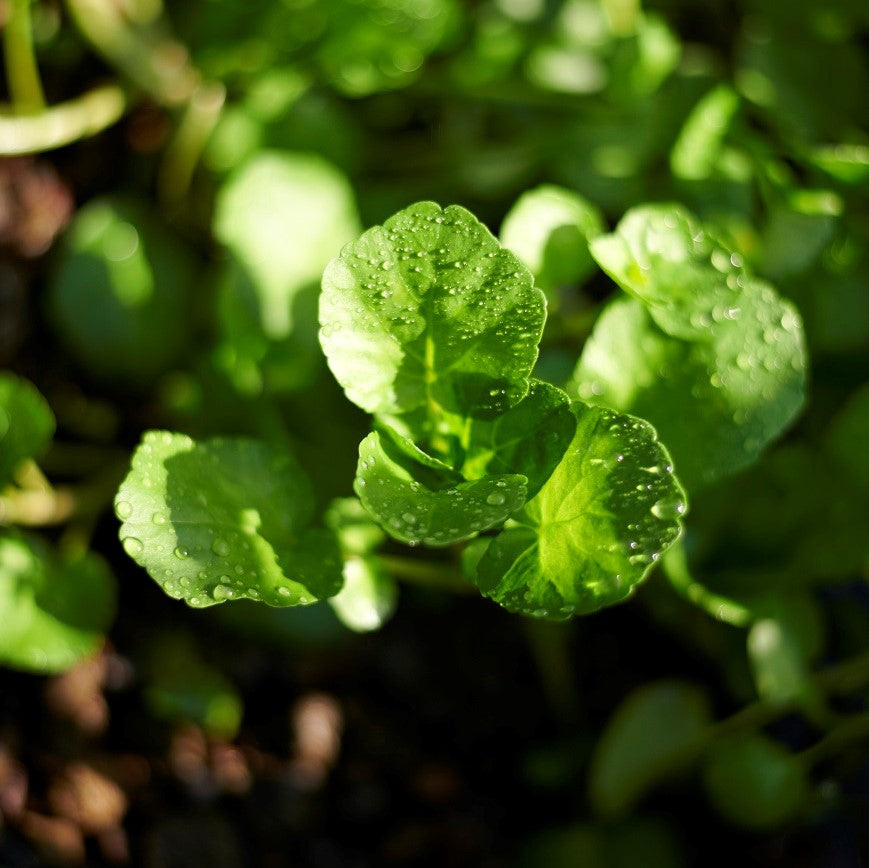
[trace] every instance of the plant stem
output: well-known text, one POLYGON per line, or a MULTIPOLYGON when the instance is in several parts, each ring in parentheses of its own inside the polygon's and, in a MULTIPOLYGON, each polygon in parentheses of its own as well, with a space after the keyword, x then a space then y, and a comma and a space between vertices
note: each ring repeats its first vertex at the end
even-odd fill
POLYGON ((554 622, 535 619, 525 619, 523 623, 531 652, 537 665, 544 692, 558 722, 566 729, 571 729, 575 724, 579 715, 580 702, 576 687, 577 679, 570 645, 571 633, 571 622, 554 622))
POLYGON ((91 136, 114 124, 123 114, 127 105, 127 97, 119 86, 110 85, 94 89, 81 97, 54 106, 36 115, 13 117, 0 117, 0 157, 39 152, 64 146, 77 140, 91 136))
POLYGON ((3 27, 3 46, 8 87, 15 111, 19 113, 38 113, 45 108, 45 100, 37 65, 34 50, 30 11, 31 0, 7 0, 8 16, 3 27))
POLYGON ((156 28, 132 26, 124 16, 120 5, 106 0, 66 0, 66 5, 79 30, 96 51, 110 63, 123 71, 129 79, 163 105, 172 106, 182 105, 192 96, 199 84, 199 74, 191 65, 186 48, 180 43, 160 33, 156 28))
POLYGON ((195 91, 185 109, 172 140, 165 150, 157 184, 161 200, 168 202, 177 202, 186 196, 197 163, 220 116, 226 95, 225 87, 219 83, 205 83, 195 91))
POLYGON ((687 560, 683 545, 677 544, 667 552, 663 559, 663 570, 672 587, 680 596, 702 609, 717 620, 741 628, 748 627, 754 619, 752 612, 732 599, 716 594, 694 580, 689 571, 687 560))
POLYGON ((410 584, 460 595, 468 595, 474 593, 474 588, 461 577, 459 573, 446 564, 438 565, 425 561, 393 555, 378 555, 378 559, 385 569, 391 573, 397 580, 410 584))
POLYGON ((809 748, 796 755, 797 759, 807 767, 812 766, 834 754, 853 743, 869 739, 869 712, 864 712, 846 717, 822 738, 809 748))

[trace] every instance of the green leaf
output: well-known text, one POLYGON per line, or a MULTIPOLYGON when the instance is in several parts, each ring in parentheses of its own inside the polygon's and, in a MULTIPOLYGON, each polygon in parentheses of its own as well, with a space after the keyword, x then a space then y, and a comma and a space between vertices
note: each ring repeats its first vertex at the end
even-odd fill
POLYGON ((243 701, 238 692, 218 668, 204 659, 188 634, 154 635, 155 642, 151 645, 144 691, 144 697, 152 712, 157 716, 172 721, 195 722, 208 733, 231 741, 237 735, 243 716, 243 701))
POLYGON ((364 556, 379 548, 386 538, 385 533, 372 519, 359 500, 354 497, 336 499, 331 502, 324 516, 325 523, 336 534, 342 551, 350 555, 364 556))
POLYGON ((545 300, 526 269, 512 253, 501 248, 489 231, 463 208, 424 202, 411 206, 365 233, 328 264, 324 274, 320 307, 321 343, 331 370, 351 400, 370 413, 401 413, 425 406, 436 416, 439 408, 463 415, 490 417, 503 412, 525 397, 545 317, 545 300))
POLYGON ((544 617, 563 618, 594 611, 629 598, 660 556, 679 537, 686 496, 672 473, 669 455, 647 422, 576 402, 570 407, 577 421, 575 436, 559 465, 538 493, 515 518, 520 524, 506 529, 494 539, 479 564, 474 582, 481 592, 512 611, 544 617))
POLYGON ((668 334, 688 340, 706 340, 719 323, 739 316, 742 258, 731 251, 685 209, 677 205, 642 205, 627 212, 613 233, 597 237, 590 244, 591 253, 603 269, 628 293, 644 303, 655 322, 668 334))
POLYGON ((643 686, 631 693, 614 712, 594 750, 589 775, 589 797, 598 813, 609 816, 625 815, 654 786, 663 779, 684 769, 702 745, 711 722, 706 694, 698 686, 678 681, 658 681, 643 686))
POLYGON ((780 825, 794 815, 806 800, 808 793, 808 784, 804 767, 780 745, 763 735, 753 734, 719 743, 708 755, 703 771, 703 782, 710 801, 721 815, 736 825, 751 829, 769 829, 780 825))
POLYGON ((39 456, 50 442, 55 430, 55 418, 44 398, 30 382, 5 372, 0 374, 0 489, 12 481, 15 470, 26 459, 39 456))
POLYGON ((358 234, 359 226, 351 186, 341 172, 317 156, 266 151, 258 154, 229 176, 218 194, 213 225, 214 234, 232 253, 240 268, 231 269, 223 291, 229 298, 223 302, 228 311, 243 305, 252 285, 263 335, 271 339, 285 338, 293 329, 292 308, 294 297, 299 291, 317 282, 332 253, 358 234))
POLYGON ((717 169, 725 137, 740 104, 739 97, 730 86, 721 83, 700 99, 687 119, 671 151, 670 164, 675 177, 690 180, 702 180, 710 178, 717 169))
POLYGON ((801 409, 804 398, 806 358, 801 320, 796 310, 765 283, 740 276, 742 283, 730 307, 701 320, 695 337, 686 339, 666 333, 654 319, 661 307, 619 298, 606 307, 584 348, 570 388, 583 399, 649 419, 671 451, 681 480, 692 490, 752 464, 768 443, 784 430, 801 409))
POLYGON ((309 479, 291 457, 255 440, 217 438, 199 443, 180 433, 148 431, 132 459, 132 468, 116 495, 115 510, 122 523, 120 535, 125 551, 151 575, 168 594, 198 608, 241 598, 260 600, 274 606, 304 605, 334 595, 341 587, 340 553, 333 532, 311 527, 313 497, 309 479))
POLYGON ((528 395, 518 404, 491 422, 482 420, 472 420, 470 424, 470 443, 462 470, 466 478, 473 479, 489 474, 518 473, 528 478, 526 498, 533 497, 559 464, 575 432, 576 420, 570 408, 570 399, 561 389, 539 380, 532 380, 528 395))
POLYGON ((572 191, 552 185, 544 185, 524 193, 516 202, 506 216, 502 225, 500 239, 503 246, 513 251, 533 274, 538 286, 548 291, 561 286, 581 283, 595 268, 588 247, 589 240, 603 231, 603 219, 597 208, 585 199, 572 191))
POLYGON ((395 580, 373 559, 353 556, 345 560, 344 569, 344 586, 338 594, 327 601, 339 619, 347 628, 356 632, 369 632, 380 628, 394 613, 398 597, 398 590, 395 580))
POLYGON ((420 462, 414 462, 393 445, 398 435, 386 440, 379 432, 372 432, 360 444, 355 490, 366 509, 394 538, 411 545, 446 546, 469 538, 502 522, 525 503, 526 477, 516 474, 491 476, 473 481, 457 481, 460 477, 453 473, 443 473, 438 481, 435 469, 420 462))
POLYGON ((98 377, 147 383, 173 364, 185 346, 189 326, 189 302, 194 267, 188 251, 140 202, 103 199, 91 201, 79 211, 69 227, 50 289, 50 305, 54 321, 73 352, 98 377))
POLYGON ((0 540, 0 663, 29 671, 56 672, 68 669, 80 660, 96 652, 115 614, 116 592, 113 578, 103 560, 91 552, 79 558, 59 558, 38 539, 24 536, 4 535, 0 540))

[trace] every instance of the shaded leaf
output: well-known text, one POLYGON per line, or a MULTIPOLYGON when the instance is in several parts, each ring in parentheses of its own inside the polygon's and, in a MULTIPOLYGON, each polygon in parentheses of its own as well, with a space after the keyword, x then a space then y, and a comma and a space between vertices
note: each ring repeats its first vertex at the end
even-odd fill
POLYGON ((628 696, 611 717, 596 746, 589 775, 589 794, 596 811, 613 816, 626 814, 648 790, 665 778, 683 769, 701 747, 711 720, 707 699, 704 692, 695 685, 677 681, 658 681, 643 686, 628 696))

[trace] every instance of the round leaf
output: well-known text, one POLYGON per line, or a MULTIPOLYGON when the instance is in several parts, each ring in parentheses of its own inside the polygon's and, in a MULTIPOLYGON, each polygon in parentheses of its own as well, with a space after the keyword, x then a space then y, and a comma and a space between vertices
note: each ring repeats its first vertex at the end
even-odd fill
POLYGON ((341 561, 335 536, 329 531, 310 527, 313 500, 309 479, 290 457, 254 440, 217 438, 199 443, 184 435, 165 432, 147 432, 133 457, 132 468, 116 496, 115 511, 123 523, 119 534, 126 552, 150 574, 172 598, 184 599, 190 606, 201 607, 241 598, 260 600, 274 606, 304 605, 334 595, 341 587, 341 561))
MULTIPOLYGON (((341 172, 317 156, 263 151, 246 163, 225 182, 217 198, 213 229, 215 235, 232 252, 239 267, 230 269, 224 287, 223 312, 227 315, 251 302, 247 297, 254 293, 262 331, 269 339, 283 338, 293 330, 292 305, 294 297, 301 289, 316 283, 334 251, 358 234, 359 226, 351 187, 341 172)), ((231 319, 225 327, 234 328, 231 319)))
POLYGON ((172 365, 185 344, 189 319, 188 306, 193 268, 187 250, 137 202, 94 200, 80 210, 71 224, 51 287, 50 302, 55 321, 72 350, 91 371, 101 377, 146 382, 172 365))
POLYGON ((332 371, 350 399, 370 413, 400 413, 423 407, 489 418, 516 404, 526 395, 545 318, 545 302, 542 293, 534 288, 531 275, 513 254, 501 248, 489 231, 461 206, 443 208, 429 201, 411 206, 363 234, 326 267, 320 305, 321 343, 332 371))
POLYGON ((531 271, 539 286, 548 290, 559 286, 580 283, 595 267, 588 248, 588 240, 603 231, 603 219, 596 207, 579 195, 569 190, 550 185, 545 185, 526 192, 519 198, 505 218, 501 230, 501 243, 516 254, 531 271))
POLYGON ((481 592, 512 611, 558 619, 591 612, 629 598, 663 552, 679 537, 686 500, 683 490, 673 475, 669 456, 648 422, 575 402, 571 408, 577 422, 574 437, 557 469, 516 519, 521 524, 507 529, 494 539, 478 566, 475 582, 481 592))

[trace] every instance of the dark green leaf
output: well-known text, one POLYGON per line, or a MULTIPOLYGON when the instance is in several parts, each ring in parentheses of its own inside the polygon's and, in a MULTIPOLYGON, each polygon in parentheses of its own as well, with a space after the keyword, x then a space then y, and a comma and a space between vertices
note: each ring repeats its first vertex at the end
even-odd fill
POLYGON ((371 413, 401 413, 426 406, 434 417, 440 408, 457 414, 487 417, 499 414, 525 397, 545 317, 545 301, 528 272, 513 254, 501 248, 488 230, 459 205, 442 209, 432 202, 422 202, 408 208, 363 234, 330 263, 324 274, 320 310, 321 342, 333 373, 351 400, 371 413))
POLYGON ((105 199, 92 201, 78 212, 68 232, 50 291, 52 313, 60 331, 82 363, 101 378, 146 382, 167 369, 177 358, 185 343, 189 325, 189 302, 193 268, 188 250, 139 203, 105 199))
POLYGON ((468 479, 480 478, 486 474, 518 473, 528 478, 527 498, 533 497, 559 464, 575 432, 576 420, 570 409, 570 402, 566 393, 554 386, 537 380, 532 380, 528 395, 521 402, 492 421, 473 420, 470 425, 470 442, 462 470, 468 479))
POLYGON ((627 599, 650 571, 657 559, 679 536, 686 504, 684 492, 672 473, 669 456, 648 422, 575 402, 571 407, 577 421, 576 433, 560 464, 537 494, 516 518, 521 524, 507 529, 494 539, 478 565, 475 583, 481 592, 512 611, 557 619, 590 612, 627 599))
POLYGON ((648 684, 631 693, 615 711, 596 746, 589 775, 589 795, 596 810, 605 815, 615 816, 626 814, 647 791, 663 779, 683 769, 702 745, 711 722, 708 703, 705 693, 695 685, 676 681, 660 681, 648 684))
POLYGON ((184 600, 191 606, 201 607, 245 597, 277 606, 305 605, 333 595, 341 588, 341 565, 337 541, 330 531, 311 527, 313 500, 310 481, 291 457, 255 440, 217 438, 199 443, 184 435, 167 432, 147 432, 133 457, 132 468, 116 495, 115 510, 122 523, 120 535, 125 551, 149 572, 170 596, 184 600))
POLYGON ((703 772, 703 780, 707 794, 714 807, 733 824, 751 829, 768 829, 778 826, 792 817, 807 799, 808 787, 804 767, 780 745, 763 735, 749 735, 717 744, 707 758, 703 772))

